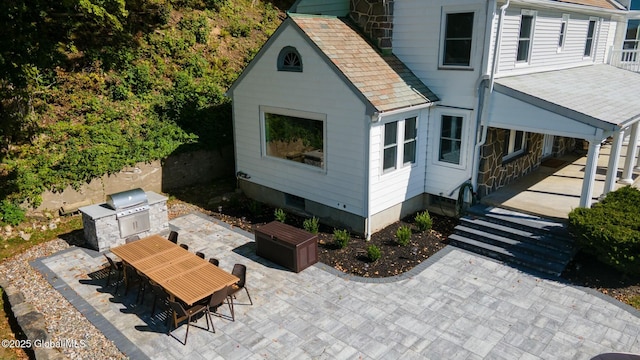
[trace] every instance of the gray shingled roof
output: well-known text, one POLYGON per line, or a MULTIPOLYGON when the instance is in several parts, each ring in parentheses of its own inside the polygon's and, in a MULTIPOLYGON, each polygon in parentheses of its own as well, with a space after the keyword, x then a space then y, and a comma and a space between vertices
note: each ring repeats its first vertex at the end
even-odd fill
POLYGON ((553 1, 582 5, 596 7, 613 10, 618 10, 625 9, 621 5, 614 0, 555 0, 553 1))
POLYGON ((356 30, 349 24, 347 20, 335 17, 290 14, 291 19, 308 37, 319 49, 369 102, 380 112, 432 103, 438 100, 437 96, 423 83, 394 55, 382 55, 356 30))
POLYGON ((496 79, 495 90, 515 98, 575 120, 607 130, 613 130, 624 127, 631 123, 640 119, 640 73, 631 72, 608 65, 592 65, 568 69, 513 76, 496 79))

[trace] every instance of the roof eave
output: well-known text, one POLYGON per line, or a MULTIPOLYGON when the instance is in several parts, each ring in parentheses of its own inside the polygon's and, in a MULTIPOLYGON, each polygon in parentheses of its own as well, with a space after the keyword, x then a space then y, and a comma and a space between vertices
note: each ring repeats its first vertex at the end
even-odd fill
POLYGON ((590 13, 598 15, 604 12, 611 15, 625 15, 629 11, 618 5, 613 5, 621 7, 618 9, 608 9, 599 7, 584 5, 554 1, 544 0, 511 0, 511 3, 515 4, 524 5, 531 5, 540 7, 551 8, 569 11, 573 11, 590 13))

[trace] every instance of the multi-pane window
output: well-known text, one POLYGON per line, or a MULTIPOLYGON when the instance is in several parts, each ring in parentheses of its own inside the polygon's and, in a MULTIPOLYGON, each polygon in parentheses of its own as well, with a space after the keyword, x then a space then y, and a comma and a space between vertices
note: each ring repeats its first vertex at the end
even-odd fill
POLYGON ((416 121, 416 116, 411 118, 405 119, 404 124, 404 141, 403 158, 403 162, 406 166, 406 164, 415 163, 416 155, 417 132, 416 121))
POLYGON ((504 150, 503 148, 504 154, 503 159, 508 159, 518 155, 524 153, 525 149, 526 141, 526 133, 523 131, 512 130, 508 130, 505 135, 504 150))
POLYGON ((270 156, 317 167, 324 168, 324 121, 286 115, 271 113, 264 113, 265 139, 266 154, 270 156))
POLYGON ((463 13, 452 13, 446 14, 446 19, 443 57, 442 64, 446 66, 470 66, 471 60, 472 40, 474 16, 474 12, 467 12, 463 13))
POLYGON ((294 47, 289 46, 282 48, 279 54, 277 66, 279 71, 302 72, 302 60, 297 50, 294 47))
POLYGON ((591 56, 593 49, 594 42, 594 38, 596 27, 596 20, 590 20, 589 22, 586 39, 584 52, 584 56, 587 57, 591 56))
POLYGON ((463 117, 459 116, 446 115, 442 115, 441 120, 440 146, 439 149, 439 161, 455 164, 461 164, 461 159, 462 135, 463 117))
POLYGON ((384 125, 384 139, 383 162, 383 171, 385 171, 396 168, 397 152, 397 134, 398 122, 392 122, 384 125))
POLYGON ((568 14, 564 14, 562 18, 559 35, 558 44, 558 51, 561 51, 564 47, 565 42, 566 38, 567 28, 568 24, 569 16, 568 14))
POLYGON ((621 60, 624 61, 631 61, 635 62, 637 58, 637 52, 633 51, 639 48, 638 44, 640 39, 640 20, 632 19, 634 20, 628 20, 627 28, 623 45, 623 50, 628 50, 627 52, 623 52, 621 60))
POLYGON ((409 165, 415 163, 416 159, 417 143, 417 117, 411 117, 403 120, 391 122, 384 125, 383 165, 383 173, 398 168, 398 164, 403 165, 409 165))
POLYGON ((533 14, 523 13, 521 16, 520 28, 519 33, 517 53, 517 62, 528 62, 530 59, 530 53, 532 41, 533 29, 534 18, 533 14))

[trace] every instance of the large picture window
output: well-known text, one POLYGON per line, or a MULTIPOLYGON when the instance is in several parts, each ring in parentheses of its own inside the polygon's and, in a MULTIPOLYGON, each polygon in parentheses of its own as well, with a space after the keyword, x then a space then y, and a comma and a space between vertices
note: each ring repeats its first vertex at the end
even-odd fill
POLYGON ((463 117, 459 116, 446 115, 442 115, 441 120, 440 145, 439 150, 439 161, 455 164, 461 164, 462 131, 463 121, 463 117))
POLYGON ((317 120, 293 116, 264 112, 266 154, 270 156, 317 167, 324 168, 324 124, 322 120, 317 120))
POLYGON ((444 47, 442 65, 447 66, 462 66, 466 67, 470 66, 471 61, 472 43, 474 16, 474 12, 465 12, 463 13, 452 13, 446 14, 446 23, 444 31, 444 47))

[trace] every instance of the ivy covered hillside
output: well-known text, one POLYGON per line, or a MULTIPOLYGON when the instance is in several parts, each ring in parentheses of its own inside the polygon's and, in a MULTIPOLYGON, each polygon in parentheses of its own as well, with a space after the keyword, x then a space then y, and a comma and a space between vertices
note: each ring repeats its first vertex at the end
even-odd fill
POLYGON ((41 193, 47 190, 61 190, 70 185, 77 187, 95 177, 116 172, 134 163, 161 159, 174 152, 198 148, 215 149, 232 143, 230 104, 224 93, 237 76, 281 22, 291 1, 239 0, 81 0, 59 1, 37 0, 5 0, 0 3, 0 21, 3 25, 3 33, 0 37, 0 199, 15 204, 39 205, 41 193))

